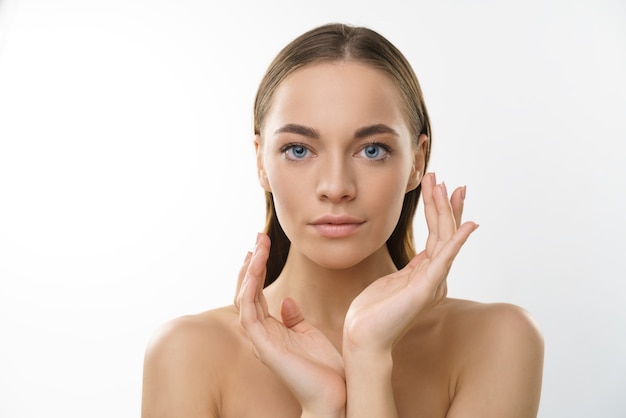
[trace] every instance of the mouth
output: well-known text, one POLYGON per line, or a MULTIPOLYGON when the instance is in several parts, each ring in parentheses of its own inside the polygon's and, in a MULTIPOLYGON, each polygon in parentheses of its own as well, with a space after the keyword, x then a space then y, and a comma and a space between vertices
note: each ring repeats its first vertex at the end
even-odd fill
POLYGON ((309 224, 320 236, 327 238, 341 238, 349 236, 356 232, 366 221, 357 218, 341 215, 343 216, 324 216, 313 221, 309 224))

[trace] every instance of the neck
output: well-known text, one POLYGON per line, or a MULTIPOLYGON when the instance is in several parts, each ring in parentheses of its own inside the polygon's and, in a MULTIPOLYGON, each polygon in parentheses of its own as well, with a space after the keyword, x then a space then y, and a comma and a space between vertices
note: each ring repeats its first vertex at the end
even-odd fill
POLYGON ((269 303, 272 315, 279 317, 278 313, 281 300, 286 297, 290 297, 296 301, 302 310, 306 320, 327 333, 341 335, 344 319, 350 304, 357 295, 375 280, 397 270, 386 247, 385 245, 356 265, 343 269, 330 269, 319 265, 298 251, 291 248, 285 265, 280 275, 273 284, 266 289, 265 293, 269 303))

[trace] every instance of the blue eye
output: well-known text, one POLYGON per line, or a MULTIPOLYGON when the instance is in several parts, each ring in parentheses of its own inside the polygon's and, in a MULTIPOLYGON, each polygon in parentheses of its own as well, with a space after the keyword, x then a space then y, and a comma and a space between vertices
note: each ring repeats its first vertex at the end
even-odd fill
POLYGON ((388 155, 389 149, 385 146, 381 144, 372 143, 367 145, 360 151, 359 155, 367 159, 372 160, 381 160, 385 159, 388 155))
POLYGON ((309 149, 303 145, 295 144, 291 144, 282 148, 281 151, 286 159, 293 160, 301 160, 308 157, 310 153, 309 149))

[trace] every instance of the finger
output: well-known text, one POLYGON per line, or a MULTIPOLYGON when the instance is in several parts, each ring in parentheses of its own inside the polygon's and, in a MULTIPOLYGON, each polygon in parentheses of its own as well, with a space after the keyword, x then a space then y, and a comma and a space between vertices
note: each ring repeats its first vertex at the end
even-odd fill
POLYGON ((258 250, 263 254, 262 264, 260 266, 261 268, 257 275, 262 279, 258 281, 256 289, 257 308, 259 311, 259 315, 264 318, 269 316, 269 312, 268 305, 263 292, 267 270, 267 261, 269 257, 270 247, 271 243, 269 237, 265 234, 259 234, 257 241, 258 250))
POLYGON ((455 221, 456 226, 457 230, 460 226, 462 221, 462 215, 464 206, 464 202, 466 193, 466 186, 462 186, 464 187, 457 188, 453 193, 450 200, 455 221))
POLYGON ((434 247, 434 243, 438 240, 437 235, 438 230, 437 225, 437 209, 433 194, 436 183, 436 177, 434 173, 427 173, 422 180, 422 186, 421 191, 424 204, 424 210, 428 231, 428 236, 426 244, 427 253, 428 251, 429 255, 434 247))
POLYGON ((280 312, 283 325, 295 332, 300 333, 306 333, 316 330, 310 323, 306 322, 303 314, 297 303, 292 298, 286 297, 281 303, 280 312))
POLYGON ((437 222, 438 236, 437 242, 434 250, 433 255, 437 253, 453 235, 457 229, 450 201, 448 197, 447 190, 444 182, 435 187, 435 191, 434 195, 438 214, 437 222))
POLYGON ((258 325, 261 319, 258 314, 255 300, 253 286, 254 288, 254 279, 247 276, 243 283, 239 296, 238 307, 239 305, 239 321, 243 328, 250 334, 258 325))
POLYGON ((477 224, 473 222, 467 222, 462 224, 449 241, 445 243, 441 249, 435 257, 431 259, 431 262, 428 267, 429 272, 428 276, 435 280, 439 281, 443 277, 445 279, 454 259, 458 254, 461 248, 467 240, 470 234, 478 228, 477 224))
POLYGON ((246 274, 255 277, 260 277, 264 280, 260 282, 255 282, 257 286, 256 288, 257 294, 261 291, 263 287, 266 271, 266 265, 269 255, 270 242, 269 238, 266 234, 258 233, 251 261, 246 274))
POLYGON ((239 308, 239 295, 241 290, 241 286, 245 276, 252 256, 252 252, 248 251, 246 255, 243 263, 238 275, 238 277, 234 299, 234 303, 237 308, 239 308))
POLYGON ((420 265, 424 260, 428 258, 428 255, 426 250, 424 250, 414 256, 405 267, 398 271, 398 273, 402 273, 411 269, 413 269, 420 265))
POLYGON ((447 295, 447 279, 445 276, 444 278, 437 288, 435 293, 434 304, 435 305, 442 301, 447 295))
POLYGON ((239 296, 240 322, 247 330, 269 315, 267 311, 267 306, 265 299, 262 295, 263 284, 265 279, 266 264, 269 254, 269 238, 263 239, 261 236, 257 241, 244 278, 239 296))
POLYGON ((288 298, 283 299, 280 308, 281 319, 284 325, 289 328, 293 328, 305 320, 301 310, 297 304, 293 299, 288 297, 288 298))

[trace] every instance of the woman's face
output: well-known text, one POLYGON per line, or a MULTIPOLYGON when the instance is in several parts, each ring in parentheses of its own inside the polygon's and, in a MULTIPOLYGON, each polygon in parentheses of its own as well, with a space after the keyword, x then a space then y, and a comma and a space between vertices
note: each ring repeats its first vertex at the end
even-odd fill
POLYGON ((420 146, 414 146, 401 108, 399 94, 393 82, 382 72, 364 64, 352 61, 310 64, 289 75, 276 90, 260 136, 256 138, 260 185, 273 194, 276 213, 283 229, 290 240, 292 248, 322 266, 335 269, 351 267, 368 257, 386 250, 383 246, 393 231, 399 218, 405 193, 418 186, 424 164, 425 137, 420 138, 420 146))

